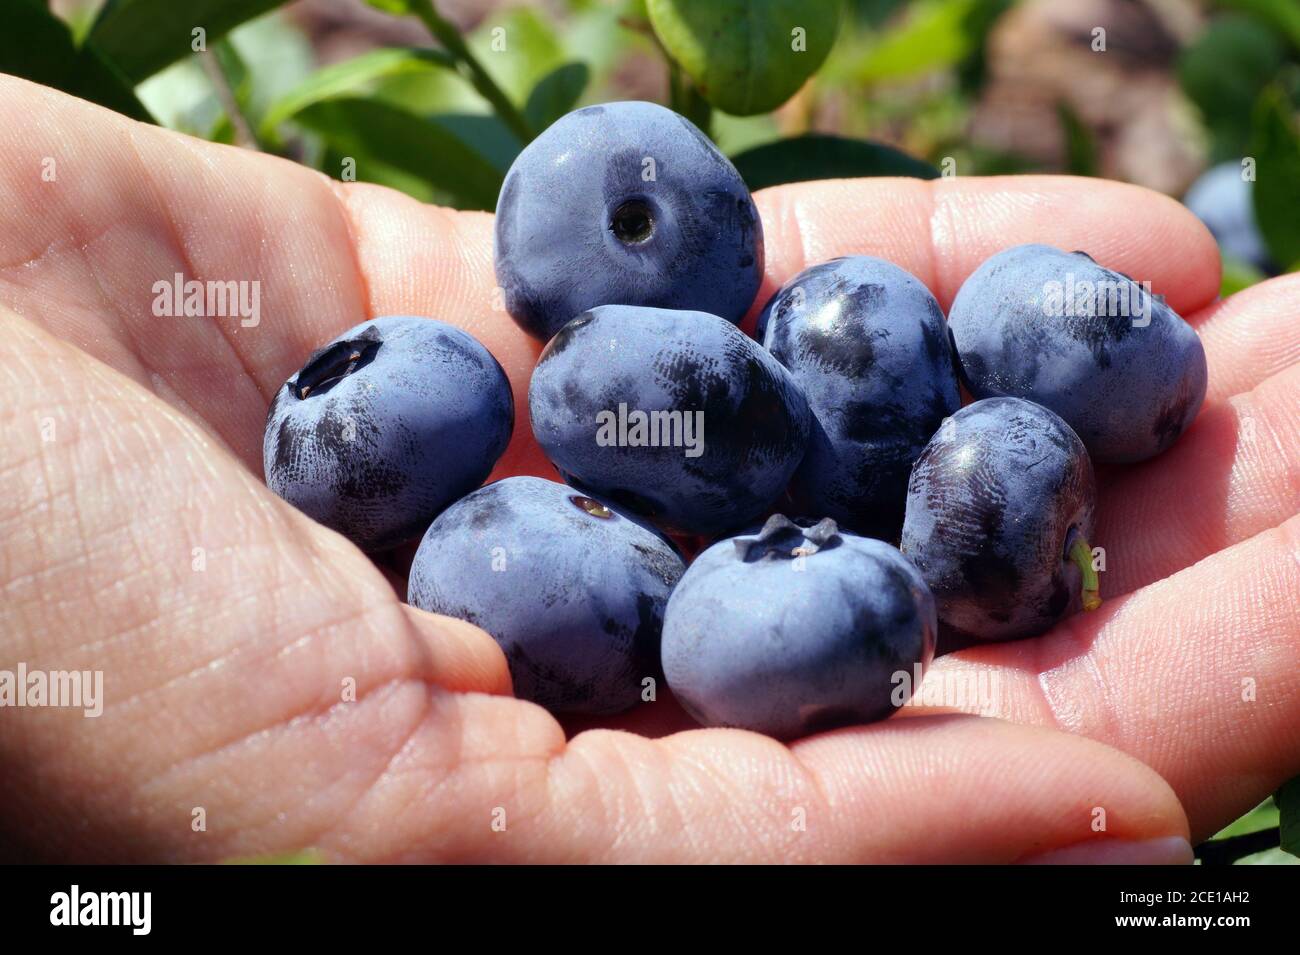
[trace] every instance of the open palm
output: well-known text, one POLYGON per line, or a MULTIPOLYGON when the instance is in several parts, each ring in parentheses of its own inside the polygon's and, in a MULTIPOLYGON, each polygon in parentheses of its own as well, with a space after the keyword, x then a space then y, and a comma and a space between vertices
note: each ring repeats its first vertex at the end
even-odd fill
POLYGON ((786 745, 743 731, 694 729, 670 700, 643 705, 615 727, 561 725, 541 708, 512 699, 503 655, 481 630, 404 606, 391 578, 349 543, 280 502, 261 483, 261 438, 268 399, 314 347, 366 317, 396 313, 434 316, 467 328, 494 352, 512 379, 521 421, 498 473, 553 474, 533 443, 522 409, 537 344, 518 331, 495 300, 489 216, 434 209, 377 186, 337 184, 292 163, 152 129, 19 79, 0 80, 0 332, 6 345, 0 393, 0 669, 103 670, 106 708, 97 720, 70 709, 0 708, 0 855, 89 860, 211 860, 314 846, 338 860, 719 860, 1010 861, 1036 857, 1174 860, 1300 769, 1300 278, 1280 278, 1217 304, 1218 256, 1209 235, 1174 201, 1129 186, 1063 178, 837 181, 778 188, 757 195, 769 248, 763 297, 807 264, 848 253, 878 254, 914 272, 948 305, 964 276, 995 250, 1031 240, 1087 250, 1102 263, 1151 282, 1202 331, 1210 364, 1210 393, 1198 422, 1168 454, 1139 466, 1103 473, 1097 542, 1107 550, 1103 608, 1036 640, 966 651, 939 661, 929 680, 982 668, 1001 688, 983 716, 927 710, 786 745), (261 282, 261 320, 155 316, 153 284, 179 273, 188 279, 261 282))

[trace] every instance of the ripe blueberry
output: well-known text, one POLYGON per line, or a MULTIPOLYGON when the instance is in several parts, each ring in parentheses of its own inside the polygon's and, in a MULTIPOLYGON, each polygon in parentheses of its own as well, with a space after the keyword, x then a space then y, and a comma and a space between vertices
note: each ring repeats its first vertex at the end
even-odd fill
POLYGON ((481 484, 506 448, 513 426, 513 399, 508 379, 492 355, 468 333, 442 322, 420 317, 389 316, 361 323, 316 351, 277 393, 269 409, 264 440, 264 465, 267 484, 273 491, 316 520, 340 532, 365 549, 377 550, 416 538, 445 506, 481 484))
POLYGON ((609 713, 627 709, 639 701, 644 679, 657 677, 659 642, 664 606, 684 567, 681 557, 660 535, 614 509, 565 485, 533 477, 511 477, 483 487, 449 507, 430 525, 417 551, 410 573, 408 600, 415 607, 469 621, 494 636, 507 657, 516 696, 562 712, 609 713))
POLYGON ((839 258, 807 269, 788 282, 764 307, 756 335, 790 373, 807 398, 815 419, 807 455, 795 473, 790 490, 791 508, 810 517, 832 516, 841 528, 896 541, 902 523, 908 478, 913 462, 942 420, 961 406, 954 360, 942 310, 930 291, 911 274, 887 261, 863 256, 839 258))
POLYGON ((540 445, 567 481, 626 506, 677 532, 715 535, 753 523, 780 496, 806 449, 811 419, 803 396, 781 364, 729 322, 705 313, 625 306, 603 306, 588 311, 565 326, 543 350, 530 384, 529 399, 533 431, 540 445))
POLYGON ((1156 455, 1175 441, 1195 418, 1205 394, 1207 374, 1205 354, 1197 333, 1175 312, 1128 277, 1100 266, 1083 252, 1068 253, 1045 245, 1023 245, 1006 250, 985 261, 963 284, 950 310, 949 323, 964 383, 976 398, 1007 396, 1030 399, 1056 412, 1074 429, 1096 462, 1133 462, 1156 455))
POLYGON ((739 323, 758 291, 763 269, 762 226, 747 188, 731 163, 692 122, 661 106, 644 102, 618 102, 576 110, 557 121, 521 152, 507 173, 498 202, 495 229, 496 272, 509 313, 530 333, 546 341, 575 315, 595 306, 618 304, 699 309, 739 323))
POLYGON ((833 727, 883 719, 909 698, 919 669, 932 659, 936 634, 936 606, 919 572, 894 548, 884 542, 839 531, 831 518, 805 529, 775 514, 758 533, 720 541, 701 554, 685 573, 667 604, 661 652, 666 680, 681 705, 704 725, 747 728, 786 740, 833 727))
POLYGON ((1092 610, 1099 602, 1089 543, 1094 523, 1095 483, 1092 466, 1080 439, 1058 415, 1036 404, 1014 397, 975 401, 944 421, 915 464, 909 489, 900 549, 916 565, 937 601, 942 651, 976 642, 1014 639, 1038 635, 1081 606, 1092 610))

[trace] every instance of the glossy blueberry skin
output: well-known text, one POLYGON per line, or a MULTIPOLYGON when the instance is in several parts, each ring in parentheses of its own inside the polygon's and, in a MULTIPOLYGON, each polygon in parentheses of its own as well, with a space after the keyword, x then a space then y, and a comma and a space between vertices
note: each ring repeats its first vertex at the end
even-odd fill
POLYGON ((881 541, 838 531, 830 520, 803 529, 775 514, 758 533, 720 541, 701 554, 683 576, 668 604, 663 631, 662 654, 665 677, 678 702, 703 725, 747 728, 781 739, 792 739, 830 728, 884 719, 910 695, 894 677, 902 671, 914 682, 917 666, 928 667, 934 651, 937 624, 935 604, 920 574, 895 548, 881 541))
POLYGON ((633 101, 586 107, 560 118, 519 154, 506 176, 497 205, 495 225, 495 271, 509 312, 527 332, 546 341, 574 316, 597 305, 620 304, 703 310, 738 324, 756 296, 763 270, 762 226, 746 185, 730 162, 691 121, 657 104, 633 101), (620 209, 644 211, 653 222, 648 235, 616 229, 615 222, 634 223, 618 214, 620 209))
POLYGON ((1256 221, 1252 196, 1253 183, 1243 179, 1241 162, 1234 160, 1215 165, 1195 181, 1185 194, 1183 202, 1210 230, 1225 255, 1252 265, 1271 275, 1275 270, 1256 221))
POLYGON ((1006 396, 1025 398, 1046 406, 1064 418, 1083 441, 1094 462, 1132 462, 1155 456, 1173 443, 1193 421, 1205 396, 1207 373, 1205 353, 1196 332, 1169 307, 1141 290, 1122 274, 1103 268, 1082 252, 1068 253, 1045 245, 1023 245, 1003 251, 984 262, 963 284, 950 310, 949 321, 963 382, 975 398, 1006 396), (1047 315, 1044 310, 1055 308, 1047 291, 1051 283, 1085 282, 1133 289, 1134 305, 1147 312, 1149 325, 1134 325, 1134 317, 1100 299, 1078 316, 1047 315))
POLYGON ((365 550, 378 550, 417 538, 444 506, 482 484, 505 449, 512 433, 514 410, 510 382, 492 355, 468 333, 443 322, 421 317, 391 316, 360 323, 314 353, 277 393, 269 409, 263 447, 266 483, 274 492, 316 520, 344 534, 365 550))
POLYGON ((781 495, 806 449, 811 419, 804 397, 783 367, 770 354, 728 322, 706 313, 622 306, 596 307, 565 326, 543 350, 530 383, 529 400, 533 432, 541 447, 567 481, 617 502, 675 532, 716 536, 754 522, 781 495), (703 452, 690 457, 683 446, 600 445, 599 415, 617 411, 622 404, 631 412, 677 412, 703 415, 703 452))
POLYGON ((507 657, 516 696, 558 712, 611 713, 627 709, 640 701, 644 679, 658 677, 658 649, 665 603, 685 567, 680 555, 654 531, 562 484, 533 477, 512 477, 485 486, 447 508, 429 527, 413 560, 407 597, 412 606, 466 620, 493 635, 507 657))
POLYGON ((902 524, 907 485, 912 464, 943 419, 961 407, 956 370, 944 316, 936 299, 918 279, 889 261, 863 256, 835 259, 802 271, 771 298, 760 317, 756 337, 786 367, 807 398, 815 419, 808 451, 790 486, 790 505, 794 512, 812 518, 833 517, 841 528, 896 541, 902 524))
POLYGON ((982 641, 1010 640, 1038 635, 1081 607, 1081 570, 1066 557, 1073 531, 1092 543, 1096 489, 1093 468, 1081 440, 1057 414, 1031 402, 1010 397, 975 401, 945 420, 916 463, 910 482, 900 549, 916 565, 937 601, 943 651, 982 641))

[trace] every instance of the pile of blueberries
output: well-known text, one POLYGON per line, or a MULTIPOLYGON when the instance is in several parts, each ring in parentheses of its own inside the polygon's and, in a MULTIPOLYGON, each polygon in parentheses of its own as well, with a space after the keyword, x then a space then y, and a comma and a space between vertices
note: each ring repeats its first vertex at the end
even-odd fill
POLYGON ((908 696, 897 691, 941 650, 1033 636, 1100 600, 1092 546, 1096 488, 1092 462, 1135 462, 1163 452, 1192 422, 1206 393, 1206 361, 1196 332, 1147 288, 1080 253, 1027 244, 993 255, 962 286, 947 316, 922 282, 889 261, 857 255, 807 267, 766 302, 752 338, 738 328, 758 292, 764 265, 761 224, 748 190, 731 164, 689 120, 654 104, 630 102, 583 108, 559 120, 520 154, 503 183, 495 226, 495 266, 509 314, 544 345, 527 396, 533 433, 563 482, 522 475, 481 486, 510 441, 515 413, 508 378, 488 351, 466 332, 434 319, 389 316, 360 324, 318 350, 278 393, 269 411, 264 447, 266 480, 277 494, 373 553, 422 537, 409 573, 410 604, 474 623, 497 639, 507 658, 516 695, 558 712, 613 714, 654 698, 660 679, 699 723, 752 729, 783 739, 887 716, 908 696))

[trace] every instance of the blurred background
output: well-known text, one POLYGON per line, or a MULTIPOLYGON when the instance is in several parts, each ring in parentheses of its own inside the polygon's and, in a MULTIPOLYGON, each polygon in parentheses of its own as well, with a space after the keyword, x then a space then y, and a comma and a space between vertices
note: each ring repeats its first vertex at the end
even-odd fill
POLYGON ((490 210, 508 163, 531 136, 572 106, 630 97, 660 101, 693 118, 732 157, 753 188, 793 179, 875 174, 966 175, 1046 171, 1117 178, 1186 199, 1211 227, 1226 252, 1226 292, 1300 263, 1300 148, 1294 116, 1300 100, 1300 0, 541 0, 106 0, 0 0, 19 27, 0 40, 0 67, 193 135, 283 154, 337 176, 382 182, 429 202, 490 210), (791 23, 806 31, 805 49, 791 55, 791 23))
MULTIPOLYGON (((692 118, 731 157, 751 188, 804 179, 879 175, 936 176, 1058 172, 1125 180, 1180 198, 1209 225, 1223 250, 1225 295, 1278 272, 1300 270, 1300 0, 541 0, 0 0, 0 70, 68 91, 133 117, 201 137, 285 156, 339 178, 380 182, 425 201, 491 211, 510 162, 531 138, 574 106, 619 99, 657 100, 692 118)), ((1300 820, 1300 779, 1197 850, 1202 862, 1300 863, 1278 847, 1279 810, 1300 820)))

